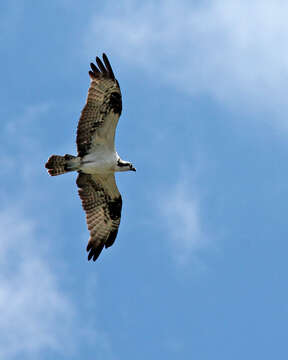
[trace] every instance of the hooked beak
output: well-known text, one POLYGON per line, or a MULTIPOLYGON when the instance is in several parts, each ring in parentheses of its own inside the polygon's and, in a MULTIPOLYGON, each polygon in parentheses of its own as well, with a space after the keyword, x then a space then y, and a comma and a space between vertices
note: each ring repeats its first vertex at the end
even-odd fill
POLYGON ((135 171, 136 173, 136 169, 137 168, 133 167, 132 166, 131 171, 135 171))

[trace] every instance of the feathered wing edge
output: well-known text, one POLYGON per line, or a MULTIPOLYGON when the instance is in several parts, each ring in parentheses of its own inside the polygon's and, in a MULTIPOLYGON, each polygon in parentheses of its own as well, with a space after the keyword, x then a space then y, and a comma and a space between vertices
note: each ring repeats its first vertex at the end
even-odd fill
POLYGON ((103 61, 98 57, 96 57, 96 66, 94 63, 90 63, 91 70, 88 72, 91 80, 86 103, 81 113, 77 129, 77 135, 76 140, 78 152, 78 156, 82 157, 88 153, 96 131, 101 130, 108 118, 109 113, 114 115, 109 120, 116 121, 114 131, 115 132, 117 123, 122 111, 122 98, 119 84, 115 77, 115 76, 107 56, 103 53, 103 61))
MULTIPOLYGON (((115 76, 110 63, 106 54, 104 52, 102 56, 103 57, 104 65, 101 59, 97 56, 96 58, 96 62, 98 66, 98 69, 97 67, 94 63, 90 63, 90 66, 92 71, 89 71, 89 76, 90 74, 91 79, 96 79, 101 77, 102 76, 107 78, 118 81, 115 78, 115 76)), ((117 81, 118 86, 119 86, 118 82, 117 81)))
POLYGON ((91 62, 90 64, 91 70, 88 72, 91 79, 92 80, 96 79, 100 79, 102 78, 111 80, 115 82, 118 88, 119 93, 117 92, 114 93, 114 96, 118 95, 116 99, 109 99, 112 100, 111 106, 114 110, 114 112, 121 114, 122 108, 122 103, 120 86, 118 81, 115 77, 113 70, 106 54, 104 52, 102 56, 103 57, 104 65, 101 59, 97 56, 96 58, 96 62, 98 66, 98 69, 95 64, 91 62))
MULTIPOLYGON (((104 247, 109 248, 115 241, 120 223, 122 204, 122 198, 117 189, 118 196, 112 198, 104 188, 99 177, 94 175, 86 174, 80 172, 76 182, 79 189, 79 195, 82 201, 83 208, 86 213, 86 219, 88 228, 90 232, 90 238, 87 246, 88 260, 96 261, 104 247)), ((113 179, 115 184, 114 175, 112 173, 113 179)))

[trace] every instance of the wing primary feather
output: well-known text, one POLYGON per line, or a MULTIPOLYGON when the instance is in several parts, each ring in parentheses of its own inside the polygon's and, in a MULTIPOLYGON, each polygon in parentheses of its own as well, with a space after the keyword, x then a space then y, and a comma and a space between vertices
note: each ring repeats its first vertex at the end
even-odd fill
POLYGON ((100 58, 98 57, 96 57, 96 61, 99 68, 104 75, 107 74, 107 71, 100 58))
POLYGON ((108 58, 104 52, 103 55, 103 60, 106 67, 111 78, 112 79, 114 80, 115 78, 111 65, 108 59, 108 58))
POLYGON ((89 261, 93 258, 94 263, 95 262, 99 256, 102 251, 104 247, 104 244, 100 244, 95 248, 91 248, 89 253, 88 256, 88 261, 89 261))
POLYGON ((88 261, 90 261, 93 256, 93 252, 92 249, 88 255, 88 261))
POLYGON ((93 74, 95 73, 90 70, 89 72, 88 72, 90 77, 92 80, 96 78, 95 74, 93 74))
POLYGON ((94 63, 90 63, 90 66, 92 70, 95 75, 99 73, 100 73, 99 69, 96 67, 94 63))
POLYGON ((93 256, 93 261, 95 262, 99 256, 103 249, 104 245, 104 243, 100 245, 99 244, 98 248, 94 249, 93 256))
POLYGON ((117 229, 113 231, 112 230, 108 238, 105 243, 105 248, 107 248, 113 245, 114 242, 116 238, 118 231, 118 229, 117 229))

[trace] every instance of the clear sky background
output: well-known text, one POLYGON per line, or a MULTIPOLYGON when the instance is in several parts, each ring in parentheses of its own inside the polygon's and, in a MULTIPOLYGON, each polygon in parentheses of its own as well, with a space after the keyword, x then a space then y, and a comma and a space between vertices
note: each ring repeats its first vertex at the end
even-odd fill
POLYGON ((287 283, 288 145, 287 99, 288 69, 288 2, 283 0, 139 1, 55 1, 4 1, 0 3, 1 126, 0 139, 1 186, 0 205, 0 358, 5 360, 48 359, 126 360, 169 359, 225 360, 287 359, 288 287, 287 283), (138 172, 117 174, 117 183, 123 197, 122 219, 117 239, 113 247, 103 251, 96 263, 88 262, 85 249, 89 236, 73 173, 55 178, 49 177, 43 165, 50 154, 76 153, 76 127, 89 85, 89 63, 106 51, 121 86, 123 98, 123 111, 117 130, 117 149, 121 157, 135 164, 138 172))

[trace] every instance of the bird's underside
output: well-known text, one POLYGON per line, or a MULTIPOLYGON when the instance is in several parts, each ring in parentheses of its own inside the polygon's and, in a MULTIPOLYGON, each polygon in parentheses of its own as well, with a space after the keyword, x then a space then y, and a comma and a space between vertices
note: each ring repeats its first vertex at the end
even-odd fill
POLYGON ((91 81, 85 106, 82 111, 78 125, 76 142, 79 156, 67 155, 63 156, 53 155, 49 158, 46 164, 49 174, 53 176, 72 171, 78 171, 77 184, 79 193, 86 216, 87 225, 90 232, 90 236, 87 247, 88 259, 96 260, 104 247, 109 248, 114 242, 117 235, 121 217, 122 199, 116 184, 114 171, 122 171, 135 170, 130 162, 122 161, 115 150, 114 141, 115 131, 122 108, 122 102, 119 84, 115 77, 107 56, 103 53, 103 62, 96 56, 97 66, 92 63, 89 73, 91 81))

